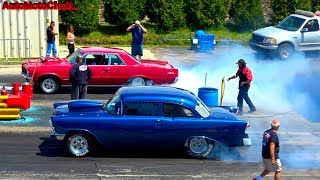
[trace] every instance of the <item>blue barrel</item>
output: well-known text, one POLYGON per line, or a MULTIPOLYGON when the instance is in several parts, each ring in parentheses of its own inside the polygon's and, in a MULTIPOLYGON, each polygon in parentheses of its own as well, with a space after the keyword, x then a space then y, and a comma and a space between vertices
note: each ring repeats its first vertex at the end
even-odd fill
POLYGON ((202 30, 197 30, 195 33, 195 38, 197 39, 201 39, 201 36, 206 33, 202 30))
POLYGON ((206 105, 210 107, 214 106, 218 106, 218 89, 209 87, 203 87, 198 89, 198 96, 206 105))

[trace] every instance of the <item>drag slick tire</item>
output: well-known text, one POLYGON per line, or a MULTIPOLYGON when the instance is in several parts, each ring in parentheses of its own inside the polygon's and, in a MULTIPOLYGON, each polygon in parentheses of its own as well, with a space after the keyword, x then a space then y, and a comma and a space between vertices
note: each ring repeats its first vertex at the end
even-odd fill
POLYGON ((207 158, 214 146, 214 142, 211 141, 202 137, 193 137, 186 140, 185 144, 186 152, 189 157, 196 158, 207 158))
POLYGON ((92 142, 89 136, 84 134, 73 134, 75 135, 71 135, 67 138, 66 143, 68 149, 70 153, 74 156, 78 157, 82 157, 88 155, 92 148, 92 142))
POLYGON ((39 85, 42 92, 46 94, 52 94, 56 92, 59 88, 60 85, 57 79, 57 78, 50 76, 46 77, 45 77, 41 80, 39 85))

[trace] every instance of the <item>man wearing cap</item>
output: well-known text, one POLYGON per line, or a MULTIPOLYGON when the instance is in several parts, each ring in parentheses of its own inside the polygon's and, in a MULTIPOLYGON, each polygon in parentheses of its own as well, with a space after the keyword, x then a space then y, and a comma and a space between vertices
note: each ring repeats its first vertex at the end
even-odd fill
POLYGON ((241 115, 243 112, 243 100, 245 100, 248 105, 250 109, 251 110, 247 112, 250 113, 252 113, 256 111, 256 109, 248 95, 248 91, 250 87, 252 79, 253 79, 252 73, 250 69, 246 66, 246 62, 242 59, 241 59, 235 64, 238 64, 238 70, 234 76, 228 78, 227 81, 239 77, 239 91, 237 99, 238 101, 237 106, 238 106, 240 111, 239 114, 241 115))
POLYGON ((145 33, 148 31, 141 25, 140 21, 135 21, 135 23, 129 26, 126 30, 131 32, 132 34, 132 40, 131 55, 135 57, 138 56, 138 59, 141 60, 141 56, 143 56, 143 33, 145 33))
POLYGON ((53 51, 54 58, 55 57, 57 57, 57 51, 55 43, 55 36, 59 34, 55 32, 55 22, 53 21, 51 21, 50 25, 47 29, 47 48, 46 57, 49 57, 52 51, 53 51))
POLYGON ((279 156, 280 147, 279 144, 279 139, 277 133, 278 130, 280 126, 280 124, 279 120, 275 119, 274 119, 271 124, 271 129, 266 130, 263 134, 262 149, 263 164, 265 169, 260 175, 256 176, 253 180, 262 180, 262 178, 271 172, 275 172, 274 179, 276 180, 280 180, 281 172, 281 162, 279 156))

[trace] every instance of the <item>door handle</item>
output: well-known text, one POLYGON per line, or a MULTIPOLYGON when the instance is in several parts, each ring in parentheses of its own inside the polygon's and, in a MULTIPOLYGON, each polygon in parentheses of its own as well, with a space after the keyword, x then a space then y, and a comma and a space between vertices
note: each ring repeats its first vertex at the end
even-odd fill
POLYGON ((110 70, 110 68, 104 68, 103 71, 105 72, 109 72, 110 70))
POLYGON ((160 119, 158 119, 156 120, 152 121, 158 123, 160 122, 160 119))

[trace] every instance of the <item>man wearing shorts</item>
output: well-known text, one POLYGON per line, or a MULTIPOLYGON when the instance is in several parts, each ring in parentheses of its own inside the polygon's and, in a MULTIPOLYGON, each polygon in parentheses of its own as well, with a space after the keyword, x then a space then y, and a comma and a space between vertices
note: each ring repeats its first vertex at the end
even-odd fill
POLYGON ((141 60, 141 58, 143 55, 143 33, 145 33, 148 31, 141 25, 140 21, 135 21, 135 23, 129 26, 126 30, 131 32, 132 34, 132 40, 131 55, 137 58, 138 55, 138 59, 141 60))
POLYGON ((276 180, 280 180, 281 172, 281 162, 279 156, 280 147, 279 144, 279 139, 277 133, 278 130, 280 126, 280 124, 279 120, 275 119, 274 119, 271 124, 271 129, 266 130, 263 135, 262 150, 263 163, 265 170, 258 176, 253 179, 254 180, 260 180, 265 176, 271 172, 275 172, 274 179, 276 180))

